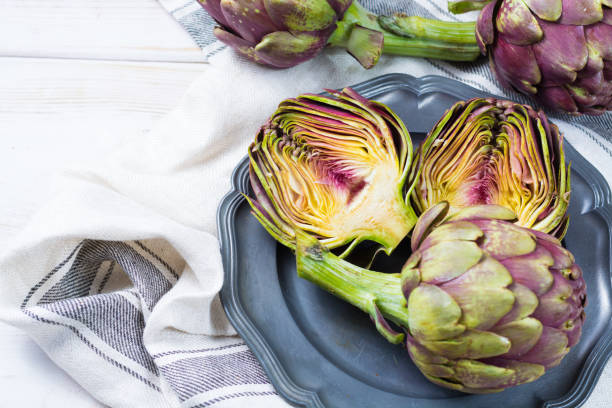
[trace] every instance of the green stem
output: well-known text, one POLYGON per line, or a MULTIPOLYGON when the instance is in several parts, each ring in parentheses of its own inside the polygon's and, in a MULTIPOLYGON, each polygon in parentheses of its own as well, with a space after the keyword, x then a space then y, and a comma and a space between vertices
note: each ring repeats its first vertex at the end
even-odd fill
POLYGON ((418 38, 434 40, 444 42, 476 45, 475 30, 475 22, 449 22, 423 18, 416 16, 408 16, 397 14, 392 16, 380 16, 378 20, 379 24, 385 29, 399 36, 410 38, 418 38))
POLYGON ((476 0, 472 1, 468 0, 461 0, 459 1, 448 1, 448 10, 454 14, 460 14, 472 11, 482 10, 491 0, 482 0, 480 1, 476 0))
POLYGON ((408 328, 408 312, 406 306, 406 301, 401 290, 401 281, 400 274, 391 274, 376 272, 361 268, 341 259, 330 252, 314 238, 304 233, 298 233, 296 255, 298 276, 308 280, 345 301, 357 307, 370 315, 380 333, 391 342, 396 344, 404 340, 404 333, 397 333, 385 322, 386 318, 403 327, 408 328))
POLYGON ((364 27, 374 32, 382 33, 384 40, 382 49, 383 53, 398 55, 439 59, 457 61, 474 61, 480 54, 475 35, 475 24, 471 22, 445 22, 417 17, 411 17, 400 14, 389 16, 377 16, 369 12, 354 1, 345 14, 342 20, 338 22, 336 30, 329 40, 329 44, 346 48, 354 55, 363 50, 351 50, 350 45, 357 44, 361 47, 377 47, 376 41, 371 41, 368 45, 367 41, 350 41, 355 27, 364 27))
POLYGON ((417 39, 408 39, 402 38, 401 40, 394 36, 385 37, 385 41, 383 49, 383 53, 397 55, 438 59, 452 61, 473 61, 477 59, 480 54, 479 48, 475 45, 466 45, 454 43, 446 43, 434 41, 417 39))

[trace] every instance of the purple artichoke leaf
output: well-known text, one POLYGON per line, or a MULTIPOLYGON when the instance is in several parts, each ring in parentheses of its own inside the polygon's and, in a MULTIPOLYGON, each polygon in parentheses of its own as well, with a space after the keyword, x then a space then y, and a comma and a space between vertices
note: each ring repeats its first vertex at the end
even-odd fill
POLYGON ((495 44, 492 49, 491 56, 495 62, 495 72, 498 73, 497 77, 510 84, 522 93, 531 94, 535 94, 539 91, 533 86, 540 83, 542 79, 541 73, 537 63, 536 57, 531 46, 518 46, 506 41, 505 36, 499 35, 495 44))
POLYGON ((374 322, 377 329, 390 343, 395 344, 399 344, 403 342, 405 337, 403 333, 398 332, 393 329, 383 316, 375 302, 376 301, 372 301, 370 315, 371 320, 374 322))
POLYGON ((539 89, 536 96, 539 102, 553 110, 564 111, 570 114, 579 114, 578 106, 567 90, 560 86, 546 86, 539 89))
POLYGON ((335 11, 338 17, 338 19, 341 19, 346 11, 351 5, 353 2, 353 0, 329 0, 329 2, 331 6, 335 11))
POLYGON ((244 39, 234 34, 222 27, 214 27, 213 32, 216 38, 225 44, 233 48, 240 54, 252 61, 258 62, 258 58, 255 56, 253 46, 255 45, 244 39))
POLYGON ((570 319, 572 312, 578 309, 568 307, 566 300, 572 297, 574 289, 562 275, 558 272, 553 272, 554 282, 550 290, 541 296, 539 305, 533 315, 536 318, 544 324, 553 327, 559 327, 565 322, 570 319))
POLYGON ((580 338, 584 319, 584 314, 571 322, 568 322, 564 327, 564 331, 568 339, 568 347, 572 347, 577 344, 580 338))
POLYGON ((509 339, 512 344, 512 346, 508 352, 503 357, 516 358, 526 353, 534 347, 539 340, 543 329, 542 322, 532 317, 528 317, 526 318, 512 322, 500 327, 496 328, 495 332, 509 339))
POLYGON ((543 38, 543 33, 540 25, 527 6, 522 0, 504 0, 498 10, 496 21, 497 30, 504 35, 505 40, 510 43, 516 45, 527 45, 535 43, 543 38))
POLYGON ((511 310, 501 319, 497 322, 497 326, 502 326, 513 321, 519 320, 529 316, 535 311, 538 305, 538 298, 535 293, 525 286, 516 281, 507 287, 511 290, 515 298, 515 301, 511 310))
POLYGON ((567 86, 566 88, 575 101, 579 104, 584 107, 590 107, 597 105, 598 97, 590 93, 585 89, 581 87, 577 86, 567 86))
POLYGON ((325 31, 311 32, 306 32, 295 34, 285 31, 278 31, 265 35, 259 43, 254 47, 254 55, 259 59, 272 66, 280 68, 286 68, 294 66, 306 61, 312 58, 319 53, 326 44, 328 35, 334 28, 333 26, 325 31))
POLYGON ((562 14, 559 23, 565 25, 569 25, 582 26, 592 24, 602 20, 603 16, 603 10, 601 0, 562 0, 562 14))
POLYGON ((608 6, 603 8, 603 15, 602 22, 603 22, 609 25, 612 25, 612 0, 605 0, 601 3, 608 6))
POLYGON ((532 233, 525 229, 507 222, 495 220, 488 222, 484 222, 481 220, 471 220, 471 222, 478 226, 484 233, 483 246, 485 250, 499 259, 504 259, 510 257, 516 257, 524 255, 529 255, 536 250, 536 240, 532 233))
POLYGON ((494 13, 499 3, 495 1, 492 1, 486 5, 480 13, 477 20, 476 31, 476 36, 479 47, 483 55, 486 55, 487 51, 487 46, 492 44, 495 38, 494 17, 494 13))
POLYGON ((549 270, 553 265, 554 261, 548 250, 539 245, 534 251, 528 254, 510 259, 501 261, 503 265, 507 268, 516 283, 523 285, 531 290, 537 295, 541 295, 547 292, 553 284, 554 280, 553 276, 549 270))
POLYGON ((279 26, 275 25, 266 11, 263 0, 226 0, 221 2, 221 8, 226 21, 225 26, 230 28, 241 37, 250 42, 256 43, 264 36, 275 31, 279 30, 279 26))
POLYGON ((218 22, 221 26, 229 27, 228 21, 226 19, 223 13, 221 6, 221 0, 198 0, 199 5, 204 8, 210 16, 218 22))
POLYGON ((594 48, 599 56, 603 59, 608 61, 612 61, 612 26, 604 23, 598 23, 584 28, 585 31, 586 39, 590 47, 594 48))
POLYGON ((556 21, 560 18, 562 11, 562 0, 522 0, 529 8, 533 13, 543 20, 550 21, 556 21))
POLYGON ((545 33, 544 39, 532 46, 534 53, 542 74, 542 85, 547 86, 570 83, 576 80, 578 71, 582 70, 586 66, 589 54, 584 33, 584 27, 558 24, 546 22, 541 20, 540 23, 545 33))
POLYGON ((412 232, 411 245, 413 251, 415 251, 431 230, 445 218, 448 212, 449 208, 448 202, 443 201, 433 206, 420 216, 412 232))
POLYGON ((553 263, 552 268, 559 269, 563 269, 570 268, 574 263, 574 258, 572 254, 566 249, 557 243, 546 239, 542 239, 542 235, 548 235, 538 231, 534 233, 538 239, 538 245, 542 246, 553 258, 553 263))
POLYGON ((543 326, 542 334, 534 347, 528 352, 520 356, 518 360, 535 364, 540 364, 548 368, 558 364, 560 358, 566 355, 569 350, 567 336, 561 330, 553 328, 547 326, 543 326))
MULTIPOLYGON (((612 81, 612 60, 607 60, 609 61, 604 61, 604 66, 603 70, 604 78, 608 81, 612 81)), ((612 95, 608 95, 611 97, 612 97, 612 95)))

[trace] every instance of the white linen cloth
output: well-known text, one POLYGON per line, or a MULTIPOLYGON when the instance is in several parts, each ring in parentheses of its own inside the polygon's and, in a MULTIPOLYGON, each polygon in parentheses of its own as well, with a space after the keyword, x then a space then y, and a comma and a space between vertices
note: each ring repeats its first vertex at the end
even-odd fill
MULTIPOLYGON (((145 136, 130 139, 100 167, 67 171, 62 192, 45 205, 0 259, 0 318, 26 331, 48 355, 97 399, 110 407, 281 407, 288 406, 275 392, 257 361, 227 321, 217 294, 224 282, 216 231, 216 210, 221 198, 230 188, 230 173, 245 154, 253 137, 281 100, 306 92, 319 92, 324 88, 340 88, 387 73, 400 72, 418 76, 447 73, 447 65, 409 58, 383 56, 376 68, 366 71, 342 50, 327 50, 315 59, 288 70, 273 70, 246 62, 229 49, 221 49, 209 58, 205 72, 191 87, 178 107, 145 136)), ((609 182, 612 178, 611 144, 582 126, 555 120, 573 146, 599 169, 609 182)), ((475 75, 467 78, 470 84, 500 95, 504 92, 492 80, 475 75)))

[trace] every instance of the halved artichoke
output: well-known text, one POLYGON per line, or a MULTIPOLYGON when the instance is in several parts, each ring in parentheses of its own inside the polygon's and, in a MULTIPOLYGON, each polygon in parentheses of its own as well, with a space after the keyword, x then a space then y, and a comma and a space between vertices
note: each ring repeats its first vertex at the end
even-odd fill
POLYGON ((296 231, 303 231, 313 235, 330 249, 349 244, 341 256, 345 256, 361 241, 370 240, 378 243, 389 254, 409 232, 416 221, 416 216, 403 190, 411 164, 412 146, 409 134, 401 120, 385 105, 362 97, 349 87, 341 92, 329 91, 334 97, 308 94, 283 101, 276 112, 262 128, 249 149, 250 163, 250 179, 255 199, 247 198, 256 217, 273 237, 290 248, 295 248, 296 231))
POLYGON ((498 204, 511 209, 518 217, 517 224, 562 238, 567 230, 568 220, 566 213, 570 196, 570 172, 565 163, 562 136, 556 126, 548 121, 544 113, 528 106, 505 100, 490 98, 478 98, 459 102, 445 113, 419 148, 414 163, 411 177, 417 184, 412 192, 413 206, 421 213, 441 201, 448 201, 451 205, 451 212, 467 206, 482 204, 498 204))

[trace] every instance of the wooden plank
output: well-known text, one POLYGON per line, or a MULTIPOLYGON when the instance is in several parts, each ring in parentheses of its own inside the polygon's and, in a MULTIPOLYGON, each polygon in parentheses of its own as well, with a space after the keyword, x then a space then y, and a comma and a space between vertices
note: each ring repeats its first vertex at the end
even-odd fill
POLYGON ((137 63, 21 58, 0 58, 0 122, 0 136, 4 142, 0 153, 0 186, 4 199, 0 201, 0 248, 4 246, 27 221, 35 211, 53 192, 53 176, 59 169, 86 164, 102 158, 126 137, 136 137, 151 128, 158 118, 176 106, 189 85, 207 65, 184 63, 137 63))
POLYGON ((0 56, 74 58, 150 61, 176 61, 199 62, 203 61, 203 54, 194 42, 177 21, 173 19, 156 0, 81 0, 77 1, 65 0, 0 0, 0 52, 0 56))

